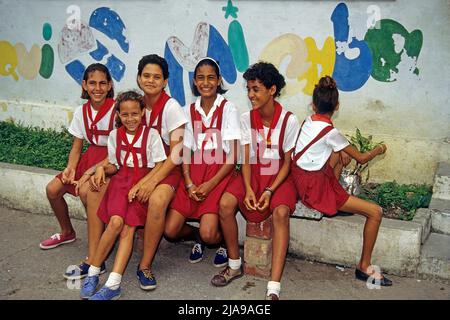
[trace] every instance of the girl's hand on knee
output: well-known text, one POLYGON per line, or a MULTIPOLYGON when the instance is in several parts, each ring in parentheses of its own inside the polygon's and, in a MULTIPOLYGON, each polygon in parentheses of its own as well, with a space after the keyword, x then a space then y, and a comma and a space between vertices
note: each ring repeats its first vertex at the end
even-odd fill
POLYGON ((266 210, 268 207, 270 203, 271 193, 264 191, 266 192, 263 192, 259 200, 258 201, 257 206, 256 206, 258 211, 262 212, 266 210))
POLYGON ((73 183, 73 182, 75 178, 75 169, 67 167, 63 170, 61 179, 64 185, 65 184, 69 184, 73 183))
POLYGON ((133 201, 136 196, 136 195, 139 190, 140 186, 141 185, 137 184, 131 188, 128 194, 128 201, 131 202, 133 201))
POLYGON ((248 210, 257 210, 256 203, 256 197, 253 191, 254 190, 248 190, 244 199, 244 204, 248 210))
POLYGON ((153 184, 151 181, 141 186, 138 191, 137 194, 138 201, 139 201, 142 203, 147 203, 152 193, 156 187, 157 186, 154 182, 153 184))

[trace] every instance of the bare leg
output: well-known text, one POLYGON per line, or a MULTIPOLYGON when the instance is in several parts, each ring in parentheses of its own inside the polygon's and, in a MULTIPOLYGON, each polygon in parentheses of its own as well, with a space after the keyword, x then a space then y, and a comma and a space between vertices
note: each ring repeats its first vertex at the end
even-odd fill
POLYGON ((75 231, 71 223, 69 215, 68 208, 67 204, 63 196, 67 191, 65 185, 57 178, 55 178, 47 185, 46 190, 47 197, 54 213, 57 219, 61 229, 61 235, 66 236, 73 234, 75 231))
POLYGON ((107 189, 110 179, 106 179, 106 184, 102 186, 98 192, 96 192, 89 190, 87 193, 87 209, 86 207, 87 215, 88 241, 88 253, 86 263, 90 264, 91 259, 94 255, 96 251, 98 246, 105 227, 103 221, 98 217, 97 212, 100 205, 102 199, 107 189))
POLYGON ((120 234, 120 241, 118 249, 116 255, 112 271, 113 272, 123 275, 124 272, 132 251, 134 236, 134 234, 136 227, 125 225, 122 230, 120 234))
POLYGON ((120 217, 115 215, 111 217, 107 227, 105 231, 101 237, 98 247, 95 253, 91 259, 91 265, 98 267, 103 263, 114 244, 116 240, 118 235, 120 234, 122 230, 124 225, 124 220, 120 217))
POLYGON ((185 223, 187 219, 183 215, 174 209, 170 209, 167 215, 164 234, 167 237, 171 239, 177 239, 181 238, 185 240, 193 240, 197 241, 199 237, 198 234, 198 228, 189 225, 185 223))
POLYGON ((235 215, 237 210, 238 204, 238 200, 231 193, 225 192, 221 198, 220 203, 220 210, 219 214, 220 220, 220 225, 223 233, 223 237, 227 248, 227 253, 229 258, 234 260, 239 259, 240 255, 239 251, 238 234, 238 227, 235 215))
POLYGON ((371 264, 371 258, 373 250, 377 237, 382 218, 382 208, 376 204, 363 200, 353 196, 350 196, 346 203, 338 210, 362 215, 366 217, 363 234, 363 245, 361 257, 357 268, 367 273, 367 269, 371 264))
POLYGON ((289 219, 290 211, 289 207, 284 205, 280 205, 274 209, 273 214, 273 221, 274 231, 272 241, 272 245, 273 249, 272 254, 272 260, 271 281, 280 282, 284 268, 286 255, 289 242, 289 219))
POLYGON ((171 186, 163 184, 157 187, 153 192, 150 197, 146 222, 144 232, 144 245, 143 254, 139 265, 139 269, 142 270, 150 268, 157 250, 161 238, 164 231, 165 223, 165 219, 167 208, 175 193, 171 186))
POLYGON ((200 227, 199 234, 200 232, 200 237, 205 243, 210 244, 217 244, 221 242, 222 238, 222 234, 219 228, 219 215, 212 213, 207 214, 202 214, 200 221, 200 227))

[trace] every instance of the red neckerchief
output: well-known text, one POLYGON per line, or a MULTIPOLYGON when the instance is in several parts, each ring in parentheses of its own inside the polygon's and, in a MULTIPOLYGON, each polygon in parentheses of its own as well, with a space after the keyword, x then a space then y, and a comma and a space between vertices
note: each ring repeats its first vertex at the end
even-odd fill
POLYGON ((320 121, 325 122, 333 126, 333 124, 330 118, 322 114, 318 114, 316 113, 311 116, 312 121, 320 121))
POLYGON ((122 141, 125 143, 126 147, 126 153, 124 158, 123 165, 126 171, 127 169, 127 160, 131 152, 133 159, 133 165, 134 175, 135 179, 138 175, 138 172, 139 164, 136 152, 134 148, 134 145, 140 137, 143 130, 143 126, 144 125, 140 124, 135 134, 131 143, 131 145, 128 141, 128 139, 126 135, 126 130, 124 126, 122 126, 118 129, 118 133, 120 136, 122 141))
POLYGON ((268 149, 269 148, 271 147, 271 137, 272 131, 275 127, 277 124, 282 112, 282 108, 280 104, 278 102, 274 101, 274 105, 275 109, 272 120, 270 124, 269 130, 266 138, 264 134, 264 129, 260 113, 257 110, 253 112, 252 113, 254 123, 257 130, 261 135, 266 143, 268 149))
MULTIPOLYGON (((114 103, 114 100, 111 98, 106 98, 104 103, 99 109, 94 120, 92 117, 91 103, 90 99, 87 103, 87 115, 91 123, 89 127, 91 133, 92 132, 97 130, 97 124, 107 113, 110 109, 114 103)), ((98 142, 98 138, 100 137, 97 137, 97 144, 98 142)), ((90 133, 86 134, 90 135, 90 133)))
POLYGON ((148 126, 152 128, 155 121, 162 112, 166 103, 170 98, 170 96, 166 94, 167 93, 163 90, 155 103, 152 108, 148 126))
POLYGON ((218 117, 220 110, 220 106, 217 106, 212 116, 210 124, 208 129, 204 124, 201 115, 198 111, 198 110, 194 108, 195 111, 194 116, 194 122, 197 127, 193 130, 197 129, 198 130, 193 132, 196 132, 207 133, 203 142, 202 143, 201 151, 204 151, 207 141, 211 138, 212 134, 210 130, 213 126, 214 123, 218 117), (201 132, 199 129, 199 123, 201 123, 201 132))

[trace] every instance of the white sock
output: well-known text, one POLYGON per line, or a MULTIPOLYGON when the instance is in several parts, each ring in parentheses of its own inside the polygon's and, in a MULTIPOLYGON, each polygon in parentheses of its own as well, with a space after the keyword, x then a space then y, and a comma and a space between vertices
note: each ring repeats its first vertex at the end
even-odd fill
POLYGON ((96 267, 92 265, 91 265, 88 270, 88 276, 90 277, 94 276, 98 276, 100 273, 101 269, 100 267, 96 267))
POLYGON ((280 282, 270 281, 269 280, 267 287, 267 296, 269 296, 271 294, 276 294, 279 298, 281 287, 281 286, 280 282))
POLYGON ((229 257, 228 262, 228 264, 230 268, 234 270, 238 270, 241 266, 242 262, 241 264, 241 257, 238 258, 240 259, 230 259, 229 257))
POLYGON ((116 290, 120 287, 122 276, 121 274, 113 272, 111 272, 109 276, 107 282, 106 280, 105 286, 111 289, 112 290, 116 290))

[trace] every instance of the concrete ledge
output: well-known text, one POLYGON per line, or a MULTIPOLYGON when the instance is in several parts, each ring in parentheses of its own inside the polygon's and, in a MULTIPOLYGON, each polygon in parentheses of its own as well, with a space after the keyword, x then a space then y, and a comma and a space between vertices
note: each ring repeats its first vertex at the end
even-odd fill
MULTIPOLYGON (((34 213, 48 215, 54 215, 46 196, 46 185, 59 173, 58 171, 4 163, 0 163, 0 181, 3 181, 0 185, 0 204, 7 207, 34 213)), ((65 198, 69 207, 69 214, 72 218, 85 219, 86 216, 84 208, 80 200, 66 193, 65 198)))
MULTIPOLYGON (((291 232, 290 251, 305 258, 322 262, 353 266, 358 263, 362 248, 362 236, 365 218, 358 216, 348 216, 342 217, 338 216, 331 218, 324 218, 319 222, 307 220, 299 220, 291 221, 291 232)), ((383 219, 379 232, 372 258, 372 263, 379 266, 385 271, 394 274, 405 276, 415 275, 420 259, 420 252, 423 226, 416 222, 412 222, 387 219, 383 219)))
POLYGON ((437 170, 434 178, 433 193, 433 198, 439 199, 450 200, 450 164, 446 162, 439 162, 437 170))
POLYGON ((439 199, 437 198, 432 198, 429 206, 432 212, 432 230, 435 232, 450 235, 450 200, 439 199))
MULTIPOLYGON (((358 262, 362 246, 362 235, 365 218, 358 216, 340 216, 332 218, 324 218, 319 221, 306 219, 291 219, 290 240, 289 252, 295 255, 322 262, 344 265, 353 266, 358 262)), ((407 276, 416 275, 420 257, 420 250, 424 232, 429 229, 429 221, 425 212, 421 218, 411 222, 387 219, 383 220, 374 251, 372 262, 388 272, 394 274, 407 276)), ((45 193, 46 184, 59 172, 50 170, 0 163, 0 178, 2 182, 0 189, 0 204, 9 207, 34 213, 52 215, 45 193)), ((85 219, 84 209, 80 201, 68 194, 67 198, 71 217, 85 219)), ((246 222, 238 213, 239 241, 242 246, 245 239, 246 222)))
POLYGON ((422 253, 420 265, 418 271, 421 276, 435 278, 433 277, 437 277, 446 279, 450 279, 450 236, 436 233, 432 233, 429 238, 427 242, 422 249, 422 253))

